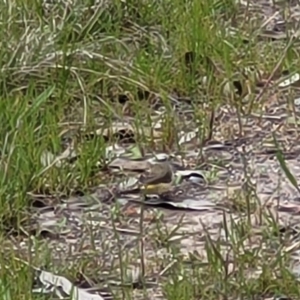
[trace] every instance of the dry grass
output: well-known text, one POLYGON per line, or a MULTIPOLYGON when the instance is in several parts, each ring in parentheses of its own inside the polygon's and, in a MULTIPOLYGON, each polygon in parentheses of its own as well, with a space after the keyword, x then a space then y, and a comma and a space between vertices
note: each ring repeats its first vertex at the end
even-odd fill
POLYGON ((237 4, 230 0, 212 1, 145 1, 140 2, 128 1, 75 2, 12 2, 0 4, 1 71, 0 78, 1 150, 0 195, 1 271, 0 292, 3 299, 48 299, 58 297, 72 298, 66 279, 81 288, 78 299, 96 299, 96 294, 107 299, 267 299, 283 297, 295 299, 299 298, 298 267, 298 194, 299 166, 297 86, 300 82, 281 84, 287 69, 289 78, 298 71, 299 59, 295 26, 298 7, 264 6, 262 2, 237 4), (168 156, 178 176, 174 190, 164 199, 150 199, 146 208, 141 205, 144 200, 135 188, 135 180, 147 167, 147 160, 163 153, 168 156), (56 295, 32 292, 33 287, 51 290, 56 285, 56 295), (276 31, 281 17, 287 30, 276 31))

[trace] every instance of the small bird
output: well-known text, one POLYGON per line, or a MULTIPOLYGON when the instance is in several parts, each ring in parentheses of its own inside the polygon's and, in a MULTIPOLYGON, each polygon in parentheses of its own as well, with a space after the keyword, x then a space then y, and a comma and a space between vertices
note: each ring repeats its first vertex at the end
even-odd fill
POLYGON ((169 191, 171 188, 174 176, 174 174, 171 166, 168 161, 164 161, 162 162, 158 162, 150 165, 150 172, 149 176, 143 177, 140 178, 140 183, 142 184, 141 189, 144 195, 155 194, 160 195, 169 191))

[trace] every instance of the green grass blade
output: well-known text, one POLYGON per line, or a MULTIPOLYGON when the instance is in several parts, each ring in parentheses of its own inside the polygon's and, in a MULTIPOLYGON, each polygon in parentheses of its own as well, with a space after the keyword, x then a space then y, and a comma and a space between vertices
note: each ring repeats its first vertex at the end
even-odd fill
POLYGON ((38 110, 43 103, 51 96, 55 89, 55 86, 51 86, 48 88, 39 95, 33 102, 31 107, 27 110, 26 110, 21 118, 25 118, 29 116, 38 110))
POLYGON ((292 174, 287 166, 283 156, 282 152, 279 147, 279 145, 277 141, 274 133, 273 132, 273 137, 274 143, 277 149, 276 156, 277 160, 278 160, 283 171, 292 185, 296 188, 299 193, 300 191, 297 181, 293 174, 292 174))

